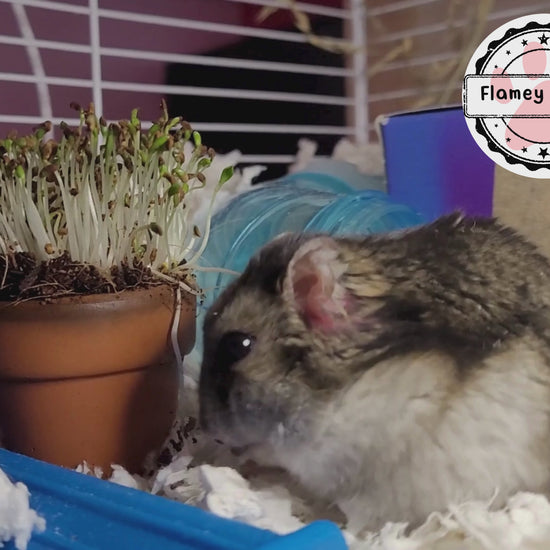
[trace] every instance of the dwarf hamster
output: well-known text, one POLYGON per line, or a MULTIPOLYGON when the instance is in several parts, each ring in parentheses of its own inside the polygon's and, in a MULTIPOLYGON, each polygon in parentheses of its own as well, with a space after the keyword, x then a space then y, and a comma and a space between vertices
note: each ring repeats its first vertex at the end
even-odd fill
POLYGON ((200 415, 202 427, 231 446, 249 449, 258 460, 284 467, 314 494, 338 504, 348 517, 351 530, 378 529, 387 521, 422 522, 430 513, 470 499, 494 499, 497 505, 519 490, 549 493, 550 485, 550 262, 522 237, 492 219, 474 219, 455 214, 404 232, 357 238, 334 238, 324 235, 284 234, 261 249, 236 281, 227 288, 207 313, 204 325, 205 352, 200 377, 200 415))

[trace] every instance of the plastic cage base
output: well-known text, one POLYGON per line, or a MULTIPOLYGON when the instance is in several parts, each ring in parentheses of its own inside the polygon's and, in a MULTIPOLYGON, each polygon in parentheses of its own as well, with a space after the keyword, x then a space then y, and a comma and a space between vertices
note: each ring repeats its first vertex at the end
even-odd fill
MULTIPOLYGON (((31 507, 46 519, 47 527, 43 533, 34 533, 28 546, 28 550, 55 549, 82 550, 86 549, 195 550, 346 550, 347 546, 341 532, 336 525, 328 521, 317 521, 296 532, 283 536, 238 522, 221 518, 197 508, 88 476, 0 449, 0 468, 14 481, 20 481, 26 484, 31 494, 31 507)), ((12 541, 4 546, 9 550, 16 549, 12 541)))

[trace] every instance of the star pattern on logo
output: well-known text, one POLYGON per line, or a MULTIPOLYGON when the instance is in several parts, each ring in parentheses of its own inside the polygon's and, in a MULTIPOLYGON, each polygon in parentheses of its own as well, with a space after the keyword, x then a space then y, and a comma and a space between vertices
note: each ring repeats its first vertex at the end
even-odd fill
MULTIPOLYGON (((543 76, 540 67, 542 63, 535 52, 550 50, 550 19, 546 16, 540 20, 526 22, 518 19, 517 24, 525 25, 519 28, 511 23, 499 28, 499 33, 494 33, 489 36, 479 49, 483 55, 473 57, 468 68, 471 75, 480 74, 490 80, 491 86, 495 90, 494 98, 491 88, 491 102, 498 94, 497 84, 508 85, 512 83, 499 83, 496 77, 543 76), (526 68, 525 57, 528 62, 526 68)), ((485 138, 489 143, 489 148, 494 154, 486 153, 497 163, 515 173, 523 173, 525 167, 532 172, 550 169, 550 142, 532 138, 530 125, 517 125, 507 119, 528 116, 519 112, 516 104, 511 104, 508 108, 489 110, 490 105, 485 106, 492 115, 474 117, 477 121, 467 120, 470 131, 482 149, 485 138), (498 146, 493 149, 492 144, 498 146), (482 139, 476 134, 481 134, 482 139)), ((502 103, 508 103, 517 96, 508 97, 500 91, 501 97, 495 98, 502 103)), ((481 90, 481 100, 488 99, 488 93, 481 90)), ((544 116, 550 124, 550 116, 535 114, 531 116, 544 116)), ((522 107, 530 97, 523 97, 522 107)), ((522 99, 523 91, 518 99, 522 99)), ((464 94, 463 102, 467 101, 464 94)))

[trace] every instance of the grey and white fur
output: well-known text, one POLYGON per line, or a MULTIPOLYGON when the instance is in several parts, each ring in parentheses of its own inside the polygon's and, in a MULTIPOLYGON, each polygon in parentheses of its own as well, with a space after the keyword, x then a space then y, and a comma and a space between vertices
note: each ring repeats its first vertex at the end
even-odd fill
POLYGON ((519 490, 548 493, 550 489, 550 264, 533 245, 492 219, 472 219, 453 214, 411 231, 357 239, 285 234, 261 249, 238 279, 219 298, 207 313, 204 328, 205 349, 200 381, 200 411, 203 428, 230 445, 248 449, 258 461, 282 466, 317 496, 337 503, 348 516, 350 530, 379 529, 386 521, 405 521, 416 526, 432 512, 469 499, 495 499, 497 505, 519 490))

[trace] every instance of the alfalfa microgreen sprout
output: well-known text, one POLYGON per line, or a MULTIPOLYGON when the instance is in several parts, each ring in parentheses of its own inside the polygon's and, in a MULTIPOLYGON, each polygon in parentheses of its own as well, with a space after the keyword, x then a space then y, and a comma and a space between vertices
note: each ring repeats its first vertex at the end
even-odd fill
POLYGON ((79 114, 79 124, 75 129, 61 122, 59 140, 46 139, 53 126, 47 121, 25 137, 10 136, 0 142, 0 254, 6 257, 17 252, 29 253, 39 262, 45 262, 66 253, 72 261, 93 265, 107 277, 113 266, 141 264, 160 278, 185 285, 186 276, 196 265, 207 243, 215 196, 232 172, 232 167, 226 168, 209 197, 209 214, 203 232, 194 226, 186 200, 189 195, 205 189, 206 172, 216 152, 202 143, 202 136, 180 117, 169 117, 166 105, 163 101, 160 118, 144 131, 136 109, 132 111, 129 119, 109 123, 96 115, 93 104, 85 109, 72 104, 79 114))

